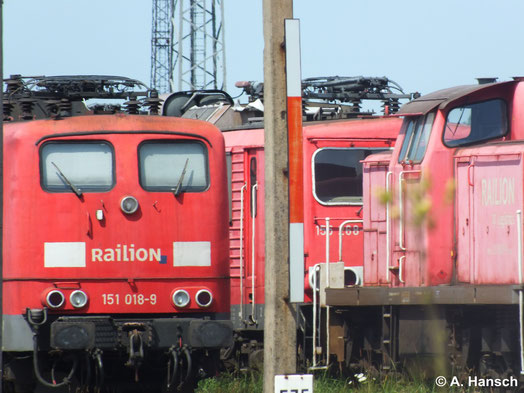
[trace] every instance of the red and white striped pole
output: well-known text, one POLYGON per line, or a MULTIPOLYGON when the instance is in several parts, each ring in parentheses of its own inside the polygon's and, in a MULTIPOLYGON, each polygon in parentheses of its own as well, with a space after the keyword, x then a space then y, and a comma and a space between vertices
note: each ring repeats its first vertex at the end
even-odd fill
POLYGON ((298 19, 285 19, 286 70, 287 102, 289 177, 289 224, 290 298, 290 302, 304 302, 304 238, 303 175, 303 151, 302 128, 302 98, 301 75, 300 30, 300 24, 298 19))

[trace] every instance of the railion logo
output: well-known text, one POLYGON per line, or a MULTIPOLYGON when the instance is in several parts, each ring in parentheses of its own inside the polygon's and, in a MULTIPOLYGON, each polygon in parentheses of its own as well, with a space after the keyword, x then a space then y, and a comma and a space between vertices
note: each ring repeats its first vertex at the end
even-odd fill
POLYGON ((91 262, 157 262, 161 264, 167 264, 167 255, 162 255, 161 248, 135 248, 135 244, 127 245, 117 244, 115 248, 104 248, 106 249, 94 248, 91 251, 91 262))
POLYGON ((481 179, 481 191, 482 205, 487 206, 496 206, 513 205, 515 202, 515 179, 506 177, 481 179))

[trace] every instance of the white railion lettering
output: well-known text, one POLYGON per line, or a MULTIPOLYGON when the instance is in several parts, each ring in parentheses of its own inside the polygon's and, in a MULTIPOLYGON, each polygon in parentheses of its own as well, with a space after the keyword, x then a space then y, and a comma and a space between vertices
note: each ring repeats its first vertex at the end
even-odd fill
POLYGON ((515 179, 513 178, 502 177, 502 178, 481 179, 481 202, 483 206, 490 206, 511 205, 515 203, 515 179))
POLYGON ((100 249, 92 249, 92 262, 97 261, 102 262, 102 252, 104 252, 100 249))
POLYGON ((494 192, 494 198, 493 198, 495 202, 493 203, 497 206, 500 205, 500 184, 502 184, 498 181, 501 180, 496 178, 494 180, 493 178, 494 184, 493 190, 494 192))
POLYGON ((515 202, 515 182, 514 178, 510 178, 512 179, 509 179, 508 190, 508 203, 506 204, 514 204, 515 202))
POLYGON ((162 258, 162 252, 161 248, 141 248, 135 249, 135 244, 128 245, 117 244, 115 248, 108 248, 104 249, 94 248, 91 251, 91 261, 108 262, 132 262, 136 260, 142 262, 146 261, 155 262, 160 262, 162 258))
POLYGON ((469 376, 468 379, 468 386, 477 386, 478 378, 477 376, 469 376))
POLYGON ((130 261, 134 261, 135 259, 135 253, 134 246, 136 245, 132 244, 131 243, 129 250, 129 257, 130 261))
POLYGON ((108 261, 108 262, 116 260, 114 258, 114 254, 115 254, 113 249, 107 248, 109 249, 105 249, 104 254, 104 261, 108 261))
POLYGON ((481 183, 481 187, 482 205, 487 206, 487 184, 486 179, 482 179, 481 183))
POLYGON ((500 197, 502 204, 506 205, 508 201, 508 180, 507 178, 503 178, 502 180, 500 197))
POLYGON ((492 205, 492 182, 490 181, 488 181, 487 186, 487 201, 486 205, 492 205))
POLYGON ((121 257, 121 247, 120 249, 121 245, 119 244, 117 244, 117 246, 115 250, 116 254, 116 259, 117 261, 121 261, 122 260, 121 257))
POLYGON ((142 248, 136 250, 136 259, 139 261, 145 261, 148 257, 148 253, 146 249, 142 248))
POLYGON ((160 262, 161 258, 161 249, 159 248, 155 250, 155 249, 150 248, 149 251, 149 260, 151 261, 155 261, 160 262))

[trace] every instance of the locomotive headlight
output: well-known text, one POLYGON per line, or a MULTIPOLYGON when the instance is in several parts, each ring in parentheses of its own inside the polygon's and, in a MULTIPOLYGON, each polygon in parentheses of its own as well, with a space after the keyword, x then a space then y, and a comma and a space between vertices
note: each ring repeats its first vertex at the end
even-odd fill
POLYGON ((44 292, 42 300, 43 300, 42 303, 46 306, 52 309, 57 309, 63 306, 65 301, 65 299, 64 295, 60 290, 56 289, 52 289, 45 292, 44 292))
POLYGON ((181 289, 175 291, 172 297, 172 300, 175 306, 178 307, 182 308, 187 306, 188 305, 190 301, 190 297, 189 293, 185 290, 181 289))
POLYGON ((139 206, 137 199, 132 196, 126 196, 121 200, 120 207, 121 205, 121 210, 126 214, 132 214, 136 212, 139 206))
POLYGON ((71 294, 69 299, 71 304, 74 308, 81 308, 85 306, 87 304, 88 300, 88 296, 84 291, 80 290, 76 290, 71 293, 71 294))
POLYGON ((205 308, 210 306, 213 300, 213 298, 211 292, 206 289, 203 289, 198 291, 195 298, 196 302, 200 307, 205 308))

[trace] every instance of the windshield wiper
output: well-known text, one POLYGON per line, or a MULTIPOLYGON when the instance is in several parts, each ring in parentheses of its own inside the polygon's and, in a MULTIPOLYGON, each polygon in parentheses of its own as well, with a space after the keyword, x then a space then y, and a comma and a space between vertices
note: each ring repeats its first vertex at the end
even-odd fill
POLYGON ((79 197, 83 195, 80 189, 75 186, 63 173, 57 165, 53 162, 51 162, 58 172, 64 181, 78 197, 79 197))
POLYGON ((179 195, 182 190, 182 184, 187 168, 189 160, 189 158, 187 158, 182 172, 178 182, 174 190, 174 195, 177 196, 179 195))

